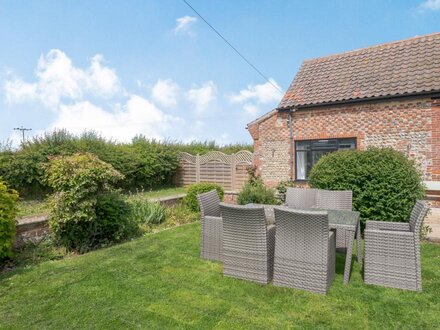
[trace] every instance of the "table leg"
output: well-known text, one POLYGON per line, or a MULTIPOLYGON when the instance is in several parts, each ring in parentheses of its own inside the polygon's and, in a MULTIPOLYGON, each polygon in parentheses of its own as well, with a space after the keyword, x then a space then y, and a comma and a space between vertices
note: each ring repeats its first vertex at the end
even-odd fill
POLYGON ((363 257, 361 246, 361 230, 360 221, 358 221, 357 228, 356 236, 357 246, 357 260, 361 267, 362 269, 363 257))
POLYGON ((345 265, 344 274, 344 278, 343 282, 344 284, 348 284, 350 276, 351 269, 352 253, 353 246, 355 235, 355 230, 348 230, 346 229, 349 234, 348 245, 346 251, 345 265))

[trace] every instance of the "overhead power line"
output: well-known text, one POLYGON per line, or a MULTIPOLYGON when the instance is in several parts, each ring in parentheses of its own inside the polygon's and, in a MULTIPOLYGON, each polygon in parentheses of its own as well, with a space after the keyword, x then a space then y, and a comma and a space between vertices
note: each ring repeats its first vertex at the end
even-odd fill
POLYGON ((187 6, 193 10, 195 14, 201 18, 222 40, 240 56, 247 64, 251 67, 262 77, 272 86, 278 91, 282 93, 284 92, 265 75, 254 65, 236 48, 216 29, 193 7, 186 0, 182 0, 187 6))

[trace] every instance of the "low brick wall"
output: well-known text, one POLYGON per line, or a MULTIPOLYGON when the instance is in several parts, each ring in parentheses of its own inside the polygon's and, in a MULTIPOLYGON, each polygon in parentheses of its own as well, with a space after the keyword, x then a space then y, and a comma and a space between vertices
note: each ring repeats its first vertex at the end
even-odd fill
MULTIPOLYGON (((18 219, 16 229, 17 229, 15 242, 14 243, 14 248, 19 248, 28 242, 37 242, 49 235, 48 219, 48 215, 39 215, 41 216, 36 216, 18 219)), ((186 194, 179 194, 179 195, 168 197, 152 199, 150 200, 152 201, 161 203, 167 206, 170 206, 182 201, 186 194)))
POLYGON ((31 241, 36 243, 49 234, 48 222, 48 218, 45 214, 41 216, 37 216, 19 219, 16 221, 18 222, 16 228, 17 230, 16 235, 16 239, 14 243, 14 248, 18 248, 22 246, 26 243, 31 241))

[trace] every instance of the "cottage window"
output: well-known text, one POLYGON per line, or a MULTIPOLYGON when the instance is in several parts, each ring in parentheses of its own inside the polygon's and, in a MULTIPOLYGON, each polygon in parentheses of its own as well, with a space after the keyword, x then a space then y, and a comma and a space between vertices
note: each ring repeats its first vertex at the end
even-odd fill
POLYGON ((296 180, 307 180, 310 171, 314 164, 319 160, 321 156, 327 153, 342 150, 356 149, 356 138, 345 138, 343 139, 310 140, 296 141, 295 144, 296 176, 296 180))

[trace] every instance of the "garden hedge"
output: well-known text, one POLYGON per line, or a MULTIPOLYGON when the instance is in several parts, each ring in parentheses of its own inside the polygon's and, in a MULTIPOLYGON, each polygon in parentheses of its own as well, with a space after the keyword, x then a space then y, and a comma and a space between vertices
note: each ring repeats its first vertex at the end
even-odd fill
POLYGON ((390 148, 372 148, 364 151, 356 150, 335 152, 323 156, 312 168, 309 178, 309 184, 315 188, 334 190, 353 190, 353 208, 361 212, 361 218, 386 221, 408 221, 412 209, 417 199, 424 199, 425 191, 421 174, 417 169, 413 161, 409 159, 402 153, 390 148))

